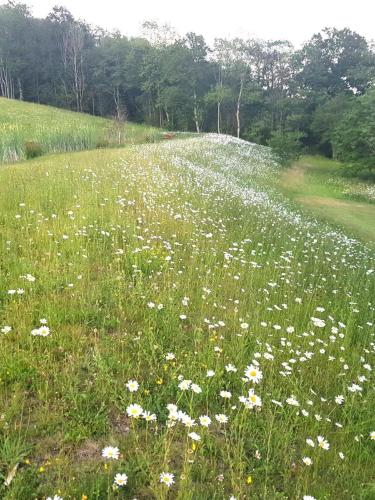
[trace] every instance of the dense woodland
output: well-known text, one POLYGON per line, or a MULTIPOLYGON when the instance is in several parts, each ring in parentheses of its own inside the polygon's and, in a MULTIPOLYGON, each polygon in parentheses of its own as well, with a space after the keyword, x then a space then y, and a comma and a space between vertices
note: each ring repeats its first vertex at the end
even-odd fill
POLYGON ((170 27, 150 22, 144 23, 142 37, 129 39, 118 32, 110 33, 76 19, 64 7, 55 7, 45 19, 34 18, 27 5, 10 2, 0 7, 0 96, 52 105, 103 116, 108 116, 156 125, 172 130, 193 131, 212 131, 231 134, 255 142, 281 148, 287 157, 299 149, 334 157, 347 163, 356 171, 372 170, 375 165, 375 48, 362 36, 348 29, 327 28, 315 35, 297 51, 287 40, 231 39, 217 39, 211 48, 200 34, 191 33, 179 37, 170 27))

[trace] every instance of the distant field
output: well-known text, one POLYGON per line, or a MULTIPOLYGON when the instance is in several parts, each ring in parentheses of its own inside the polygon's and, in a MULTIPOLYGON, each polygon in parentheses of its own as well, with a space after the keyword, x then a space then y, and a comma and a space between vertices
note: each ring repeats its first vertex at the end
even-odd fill
POLYGON ((0 98, 0 163, 13 162, 25 159, 26 155, 26 143, 35 143, 40 146, 42 154, 54 152, 66 152, 118 145, 120 140, 121 144, 135 144, 147 142, 153 142, 161 137, 161 131, 151 127, 129 123, 124 126, 117 126, 114 121, 89 115, 67 111, 56 108, 13 100, 0 98))
POLYGON ((342 175, 342 167, 338 162, 320 157, 304 156, 291 167, 281 174, 279 186, 287 194, 310 211, 324 220, 338 224, 351 234, 368 242, 375 242, 375 184, 370 182, 367 183, 354 178, 349 178, 342 175))
POLYGON ((215 134, 138 146, 53 155, 0 168, 0 494, 1 500, 42 500, 57 495, 65 500, 226 500, 230 499, 297 500, 314 497, 318 500, 371 500, 375 499, 374 468, 375 434, 374 410, 375 260, 373 251, 344 232, 301 211, 273 186, 281 171, 267 148, 215 134))

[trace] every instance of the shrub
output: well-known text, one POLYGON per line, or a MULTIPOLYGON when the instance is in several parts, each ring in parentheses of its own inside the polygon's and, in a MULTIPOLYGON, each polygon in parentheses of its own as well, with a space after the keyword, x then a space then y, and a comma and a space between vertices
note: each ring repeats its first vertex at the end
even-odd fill
POLYGON ((27 141, 29 142, 25 142, 25 147, 24 145, 26 157, 27 159, 31 159, 42 155, 43 151, 42 147, 39 143, 31 141, 27 141))
POLYGON ((286 132, 276 131, 278 132, 273 132, 268 144, 272 149, 277 156, 279 160, 282 165, 288 165, 295 160, 299 158, 302 152, 302 145, 301 140, 304 135, 299 132, 286 132))
POLYGON ((108 139, 106 138, 98 138, 96 142, 96 148, 107 148, 109 145, 110 144, 108 139))

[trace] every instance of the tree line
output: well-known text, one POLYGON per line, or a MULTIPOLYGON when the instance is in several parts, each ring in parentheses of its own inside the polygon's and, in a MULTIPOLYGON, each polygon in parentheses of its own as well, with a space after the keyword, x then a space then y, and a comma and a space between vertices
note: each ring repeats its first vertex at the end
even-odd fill
POLYGON ((230 39, 216 39, 212 47, 208 46, 203 36, 191 32, 179 37, 170 27, 150 22, 144 23, 142 36, 130 39, 118 32, 110 33, 76 18, 64 7, 54 7, 45 19, 34 18, 27 5, 10 2, 0 7, 0 96, 57 106, 97 115, 148 123, 172 130, 227 133, 261 144, 271 144, 289 159, 299 148, 345 161, 356 171, 375 168, 375 48, 362 36, 348 29, 327 28, 316 34, 298 50, 288 40, 230 39))

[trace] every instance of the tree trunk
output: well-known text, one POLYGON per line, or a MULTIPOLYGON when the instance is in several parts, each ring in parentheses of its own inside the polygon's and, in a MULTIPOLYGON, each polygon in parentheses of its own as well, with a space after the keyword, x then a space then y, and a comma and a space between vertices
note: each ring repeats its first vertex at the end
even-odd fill
POLYGON ((0 68, 0 88, 1 94, 3 97, 10 98, 14 98, 14 84, 13 79, 10 72, 8 71, 7 66, 3 64, 0 68))
POLYGON ((217 103, 217 132, 218 134, 222 133, 220 131, 220 111, 221 103, 219 100, 217 103))
POLYGON ((195 90, 194 93, 194 119, 196 127, 196 132, 199 133, 200 133, 199 120, 198 121, 197 103, 197 98, 195 90))
POLYGON ((240 119, 240 110, 241 100, 243 89, 243 79, 241 79, 240 88, 237 101, 236 119, 237 121, 237 138, 240 138, 240 130, 241 126, 240 119))
POLYGON ((23 99, 23 91, 21 81, 18 77, 17 81, 18 85, 19 100, 22 101, 23 99))

